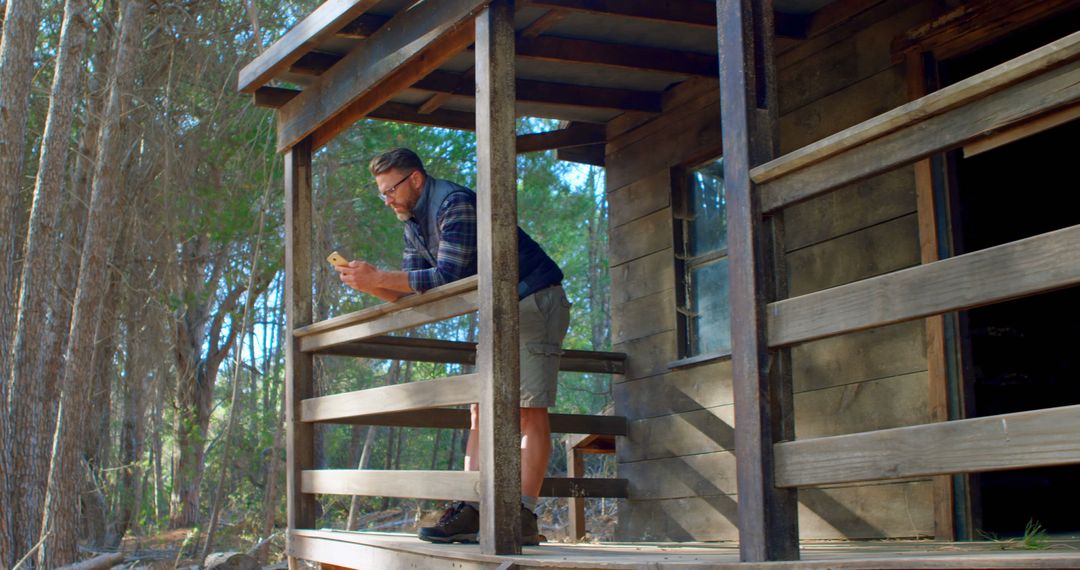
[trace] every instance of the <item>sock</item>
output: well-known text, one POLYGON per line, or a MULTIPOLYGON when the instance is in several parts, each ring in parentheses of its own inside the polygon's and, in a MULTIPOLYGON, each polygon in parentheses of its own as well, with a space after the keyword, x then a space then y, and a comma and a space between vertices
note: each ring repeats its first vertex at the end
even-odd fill
POLYGON ((521 500, 524 507, 530 511, 535 511, 538 503, 538 497, 532 497, 522 496, 521 500))

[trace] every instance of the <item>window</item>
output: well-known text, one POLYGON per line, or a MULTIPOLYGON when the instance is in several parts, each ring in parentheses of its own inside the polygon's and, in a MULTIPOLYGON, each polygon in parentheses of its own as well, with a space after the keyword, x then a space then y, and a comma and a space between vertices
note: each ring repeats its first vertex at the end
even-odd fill
POLYGON ((730 314, 727 248, 726 207, 723 176, 723 162, 722 158, 691 169, 675 171, 673 203, 675 240, 676 293, 679 352, 679 358, 696 360, 729 355, 731 351, 730 314))

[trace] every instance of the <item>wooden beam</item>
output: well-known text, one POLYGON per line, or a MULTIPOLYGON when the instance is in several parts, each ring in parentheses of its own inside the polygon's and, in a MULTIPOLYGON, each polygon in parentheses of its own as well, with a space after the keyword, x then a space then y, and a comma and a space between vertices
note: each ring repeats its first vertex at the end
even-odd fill
POLYGON ((391 303, 385 303, 322 321, 306 326, 297 328, 294 334, 298 337, 302 337, 345 327, 351 325, 372 321, 389 314, 420 306, 427 305, 439 300, 460 296, 466 293, 477 290, 479 280, 475 275, 431 289, 423 293, 410 295, 391 303))
POLYGON ((286 328, 285 373, 287 474, 286 491, 288 529, 309 528, 315 524, 316 504, 314 495, 303 493, 300 484, 301 471, 314 467, 314 434, 313 425, 301 422, 301 407, 303 400, 312 397, 314 390, 313 357, 301 351, 298 340, 292 335, 296 329, 310 323, 313 315, 312 282, 312 190, 310 141, 304 140, 292 148, 285 157, 285 288, 286 328))
POLYGON ((305 136, 313 135, 313 144, 316 148, 327 142, 339 132, 384 103, 397 92, 407 87, 467 47, 472 41, 472 17, 484 4, 483 0, 445 0, 438 2, 421 2, 414 9, 401 12, 319 78, 299 96, 280 109, 278 125, 278 148, 283 151, 305 136))
POLYGON ((301 420, 307 422, 327 421, 371 415, 478 403, 481 382, 476 373, 434 380, 411 382, 307 399, 302 402, 301 420))
POLYGON ((433 95, 419 107, 419 112, 423 114, 427 114, 435 111, 440 107, 455 94, 462 92, 473 94, 475 93, 475 67, 470 67, 467 71, 463 72, 458 78, 458 84, 450 90, 445 92, 438 92, 433 95))
POLYGON ((542 36, 527 40, 521 40, 517 48, 518 55, 523 58, 544 61, 577 63, 594 65, 617 69, 654 71, 695 76, 716 77, 718 63, 716 55, 642 46, 557 37, 542 36))
POLYGON ((707 0, 686 0, 676 3, 651 0, 590 0, 586 1, 576 0, 529 0, 530 6, 606 16, 614 16, 673 24, 712 28, 716 26, 716 10, 715 3, 707 0))
POLYGON ((717 0, 721 126, 727 206, 732 352, 737 461, 739 551, 742 563, 799 559, 796 493, 774 487, 773 443, 793 438, 790 382, 784 382, 779 363, 783 357, 769 350, 764 303, 778 293, 771 277, 782 261, 773 259, 770 237, 774 228, 763 220, 750 169, 775 157, 777 145, 777 110, 772 49, 772 13, 769 4, 750 0, 717 0))
POLYGON ((522 545, 520 514, 521 478, 519 414, 520 399, 518 280, 515 121, 514 0, 494 0, 477 18, 475 52, 477 141, 477 226, 479 290, 479 338, 476 370, 485 379, 480 405, 479 441, 481 484, 480 519, 480 543, 483 554, 520 554, 522 545))
POLYGON ((269 108, 279 108, 302 92, 298 90, 276 87, 264 86, 257 89, 253 94, 253 102, 255 106, 269 108))
POLYGON ((1079 87, 1069 82, 1076 70, 1075 62, 1080 56, 1080 31, 1031 52, 928 95, 755 168, 750 172, 754 181, 763 186, 763 209, 770 211, 828 190, 920 158, 930 153, 961 144, 991 129, 1018 122, 1076 100, 1079 87), (853 151, 876 139, 878 144, 869 147, 886 158, 880 163, 866 151, 859 155, 853 151), (838 177, 836 184, 823 184, 814 180, 824 175, 838 177), (939 131, 959 127, 957 134, 939 131), (852 171, 848 169, 852 162, 859 162, 852 171), (974 128, 970 121, 981 121, 974 128), (932 135, 924 131, 934 129, 932 135))
POLYGON ((436 322, 475 311, 478 305, 478 295, 476 291, 469 291, 458 295, 444 298, 426 304, 387 314, 373 320, 300 337, 301 350, 311 352, 341 344, 374 336, 383 335, 429 323, 436 322))
POLYGON ((772 346, 786 345, 998 302, 1080 284, 1080 225, 1078 225, 1005 244, 769 304, 769 341, 772 346))
POLYGON ((539 496, 546 497, 571 497, 583 503, 583 498, 626 498, 628 491, 628 479, 588 478, 578 476, 566 478, 545 478, 539 496))
POLYGON ((562 10, 548 10, 518 33, 519 40, 525 40, 534 38, 546 31, 551 27, 568 16, 569 12, 562 10))
MULTIPOLYGON (((317 423, 364 425, 458 429, 469 429, 470 413, 464 409, 437 408, 417 412, 413 411, 381 414, 374 414, 361 417, 344 417, 317 423)), ((625 417, 601 415, 550 414, 552 432, 608 436, 627 435, 627 425, 625 417)))
MULTIPOLYGON (((476 343, 468 342, 396 336, 380 336, 334 346, 317 352, 316 354, 431 362, 475 364, 476 343)), ((626 354, 622 353, 596 351, 564 350, 560 362, 560 370, 564 371, 621 374, 625 371, 626 354)))
POLYGON ((602 125, 579 123, 558 130, 539 133, 526 134, 517 136, 516 150, 517 154, 602 143, 606 142, 606 128, 602 125))
MULTIPOLYGON (((585 499, 571 495, 568 504, 568 533, 571 540, 580 542, 586 538, 585 499)), ((566 447, 567 478, 582 478, 584 474, 584 458, 582 452, 576 449, 574 445, 568 441, 566 447)))
POLYGON ((1076 2, 1072 0, 1041 0, 1035 3, 1028 0, 977 0, 965 3, 931 21, 910 30, 893 40, 892 50, 898 61, 905 52, 930 53, 938 60, 950 59, 1034 23, 1076 8, 1076 2))
POLYGON ((1068 406, 823 438, 817 438, 777 444, 776 484, 787 487, 843 483, 958 473, 993 471, 1007 469, 1080 463, 1080 405, 1068 406))
POLYGON ((459 111, 442 109, 423 112, 419 108, 405 104, 389 102, 368 113, 368 118, 458 130, 475 130, 475 117, 472 113, 459 111))
POLYGON ((330 69, 345 57, 337 53, 318 51, 311 51, 306 53, 295 62, 289 66, 289 71, 295 73, 304 75, 317 76, 321 75, 330 69))
MULTIPOLYGON (((661 95, 656 93, 614 88, 595 87, 520 79, 516 81, 517 102, 539 103, 578 107, 658 113, 661 111, 661 95)), ((413 89, 453 95, 474 96, 473 83, 462 80, 462 74, 448 72, 436 71, 417 81, 409 87, 413 89)))
POLYGON ((306 53, 310 48, 324 38, 335 33, 338 29, 376 4, 378 0, 328 0, 242 69, 238 76, 238 91, 249 93, 264 85, 306 53))
POLYGON ((366 39, 372 35, 387 22, 391 19, 389 16, 384 16, 373 14, 362 14, 355 19, 336 32, 338 36, 355 39, 366 39))
POLYGON ((1071 105, 1059 110, 1048 113, 1035 119, 979 139, 963 147, 964 158, 969 158, 1045 131, 1080 118, 1080 103, 1071 105))
POLYGON ((558 149, 556 153, 557 160, 603 167, 605 166, 606 148, 606 144, 597 144, 578 147, 574 147, 558 149))
POLYGON ((436 471, 390 470, 319 469, 303 471, 302 488, 307 493, 338 495, 350 495, 400 497, 428 499, 479 501, 479 474, 474 471, 436 471))

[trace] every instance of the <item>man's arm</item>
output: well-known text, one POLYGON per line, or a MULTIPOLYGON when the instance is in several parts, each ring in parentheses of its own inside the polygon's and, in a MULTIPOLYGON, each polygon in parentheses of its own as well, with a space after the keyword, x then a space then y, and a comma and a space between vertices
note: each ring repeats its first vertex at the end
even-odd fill
POLYGON ((362 261, 352 261, 346 266, 335 267, 343 283, 359 291, 371 294, 385 301, 394 302, 405 296, 415 292, 409 284, 407 271, 381 271, 369 263, 362 261))

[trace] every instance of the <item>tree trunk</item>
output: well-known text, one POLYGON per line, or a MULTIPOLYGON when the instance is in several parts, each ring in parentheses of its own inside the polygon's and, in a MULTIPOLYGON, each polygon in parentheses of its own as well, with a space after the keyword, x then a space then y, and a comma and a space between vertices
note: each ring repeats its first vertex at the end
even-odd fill
POLYGON ((123 141, 120 133, 125 93, 131 92, 134 59, 141 43, 144 6, 141 0, 130 0, 125 9, 99 145, 100 152, 96 166, 86 232, 82 251, 77 290, 74 302, 69 338, 65 356, 66 365, 61 386, 60 404, 42 526, 43 543, 38 555, 39 567, 49 568, 74 562, 77 558, 76 540, 77 506, 76 485, 79 480, 70 474, 77 472, 81 440, 79 431, 83 429, 88 405, 87 388, 90 383, 87 377, 94 351, 94 339, 108 275, 108 260, 115 236, 114 218, 120 186, 115 165, 120 164, 123 141))
MULTIPOLYGON (((11 366, 11 401, 20 403, 11 409, 13 440, 21 443, 13 449, 13 477, 19 513, 37 513, 42 511, 55 414, 55 376, 45 375, 42 348, 47 345, 49 315, 58 311, 49 309, 48 302, 56 298, 56 265, 49 263, 25 263, 22 270, 19 305, 11 366)), ((85 0, 69 0, 66 6, 50 100, 27 234, 24 259, 47 259, 62 247, 56 227, 63 196, 63 176, 67 163, 70 137, 88 27, 85 0)), ((21 519, 17 527, 16 550, 23 554, 36 543, 39 533, 40 517, 28 516, 21 519)))
MULTIPOLYGON (((31 81, 33 72, 32 57, 38 31, 39 2, 35 0, 7 0, 0 42, 0 120, 0 235, 8 236, 0 240, 0 408, 0 467, 1 472, 12 473, 13 461, 11 444, 15 441, 10 430, 8 412, 11 337, 15 312, 15 256, 18 240, 12 239, 21 223, 22 210, 20 200, 26 122, 31 81)), ((18 546, 13 491, 14 477, 0 477, 0 567, 12 567, 24 549, 18 546)))

